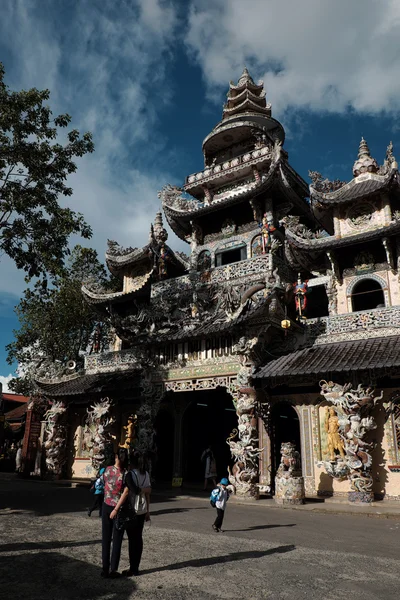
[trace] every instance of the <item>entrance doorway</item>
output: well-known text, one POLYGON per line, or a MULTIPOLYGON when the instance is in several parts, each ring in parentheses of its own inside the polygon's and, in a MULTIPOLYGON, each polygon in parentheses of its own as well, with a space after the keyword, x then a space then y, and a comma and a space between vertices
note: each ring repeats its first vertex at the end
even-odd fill
POLYGON ((156 459, 154 467, 154 474, 157 481, 166 482, 170 482, 172 478, 173 470, 174 442, 174 419, 171 411, 166 408, 161 408, 158 413, 154 423, 154 428, 156 436, 156 444, 157 448, 156 459))
POLYGON ((183 420, 183 477, 185 481, 199 483, 204 481, 205 464, 201 460, 201 455, 208 445, 211 446, 216 460, 218 479, 227 475, 228 467, 233 465, 229 446, 226 441, 233 429, 237 428, 238 422, 235 408, 231 397, 223 387, 215 390, 191 392, 189 397, 191 401, 185 412, 183 420))
POLYGON ((293 442, 301 457, 301 448, 300 427, 299 418, 297 412, 289 402, 281 401, 274 405, 271 412, 271 432, 272 436, 271 443, 271 464, 272 484, 274 484, 275 476, 281 460, 281 444, 287 442, 293 442))

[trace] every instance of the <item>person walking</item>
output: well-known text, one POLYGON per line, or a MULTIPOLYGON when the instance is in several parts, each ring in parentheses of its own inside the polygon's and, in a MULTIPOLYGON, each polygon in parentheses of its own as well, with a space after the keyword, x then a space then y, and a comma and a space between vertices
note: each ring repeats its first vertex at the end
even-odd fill
POLYGON ((205 469, 204 490, 207 490, 209 480, 211 480, 215 488, 218 485, 216 480, 217 474, 216 461, 211 446, 208 446, 204 451, 200 459, 205 463, 205 469))
POLYGON ((104 498, 104 479, 103 475, 105 471, 105 468, 101 468, 99 472, 96 480, 93 485, 94 491, 94 501, 92 507, 88 511, 88 516, 91 517, 91 513, 98 508, 99 510, 99 517, 103 516, 102 515, 102 509, 104 498))
POLYGON ((222 478, 215 491, 216 492, 215 496, 213 491, 213 495, 215 498, 215 505, 217 513, 217 516, 212 527, 215 532, 222 532, 222 525, 224 517, 226 505, 230 495, 230 490, 226 487, 230 484, 227 478, 222 478))
POLYGON ((128 500, 136 512, 136 518, 131 522, 127 523, 126 530, 128 538, 129 550, 129 561, 130 565, 129 569, 123 571, 122 575, 127 577, 139 575, 139 569, 143 548, 143 530, 145 521, 150 521, 150 501, 151 485, 149 473, 145 470, 144 456, 136 451, 131 458, 131 471, 129 471, 125 479, 126 486, 122 495, 115 508, 109 517, 115 519, 121 506, 128 500))
POLYGON ((102 510, 102 567, 101 576, 106 577, 115 578, 120 576, 118 569, 121 551, 122 542, 124 531, 118 530, 115 526, 115 521, 111 518, 111 514, 115 508, 120 498, 123 488, 125 475, 128 464, 128 453, 126 448, 119 448, 115 456, 115 464, 106 468, 103 475, 104 483, 104 500, 102 510))

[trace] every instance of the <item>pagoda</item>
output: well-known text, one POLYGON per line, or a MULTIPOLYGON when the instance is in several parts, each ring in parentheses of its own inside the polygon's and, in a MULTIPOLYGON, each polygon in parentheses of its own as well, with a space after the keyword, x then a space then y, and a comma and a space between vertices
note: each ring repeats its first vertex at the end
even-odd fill
MULTIPOLYGON (((311 171, 311 186, 290 166, 283 127, 273 116, 262 81, 256 84, 246 68, 235 85, 231 81, 221 120, 203 140, 204 169, 187 176, 182 186, 166 184, 160 192, 161 209, 150 226, 149 242, 141 248, 124 248, 109 240, 106 261, 109 271, 122 281, 116 293, 86 284, 82 295, 113 325, 114 337, 108 352, 87 354, 83 367, 67 366, 53 379, 38 377, 37 387, 43 397, 57 403, 70 432, 59 452, 71 449, 73 476, 92 475, 93 455, 104 457, 105 442, 134 447, 150 456, 155 478, 180 484, 191 477, 202 479, 201 451, 210 443, 214 448, 219 476, 228 475, 236 495, 256 499, 263 493, 274 493, 276 480, 282 472, 281 448, 295 452, 296 473, 307 495, 352 494, 355 500, 370 501, 373 494, 398 497, 394 475, 400 463, 400 406, 395 395, 399 367, 400 301, 399 275, 400 251, 400 195, 398 167, 390 144, 382 167, 372 157, 365 139, 361 141, 350 182, 330 181, 311 171), (349 393, 356 399, 364 391, 366 400, 348 414, 348 426, 363 445, 371 443, 363 438, 376 422, 368 411, 386 400, 390 417, 378 424, 381 446, 388 449, 387 484, 378 485, 378 463, 370 446, 364 445, 363 464, 356 468, 346 434, 338 428, 346 409, 335 404, 349 393), (188 256, 169 247, 162 214, 175 234, 188 245, 188 256), (128 421, 135 429, 126 440, 124 436, 128 421), (379 386, 383 394, 374 396, 372 386, 379 386), (361 488, 354 497, 355 480, 361 488)), ((300 496, 287 501, 303 502, 300 496)))

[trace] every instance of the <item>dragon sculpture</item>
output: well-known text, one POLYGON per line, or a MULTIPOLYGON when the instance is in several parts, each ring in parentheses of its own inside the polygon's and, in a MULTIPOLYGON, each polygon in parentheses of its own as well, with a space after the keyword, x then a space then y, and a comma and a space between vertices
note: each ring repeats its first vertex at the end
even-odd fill
MULTIPOLYGON (((371 474, 372 458, 370 452, 375 444, 366 441, 367 434, 377 427, 374 418, 371 414, 377 404, 383 397, 383 392, 378 396, 374 396, 374 390, 370 387, 365 388, 360 384, 353 390, 351 384, 341 385, 333 382, 320 381, 321 392, 324 399, 334 406, 338 424, 338 434, 342 442, 340 446, 344 448, 344 455, 331 457, 331 461, 324 461, 323 464, 328 474, 338 480, 349 479, 351 485, 350 500, 356 502, 373 502, 373 479, 371 474)), ((337 442, 334 446, 338 446, 337 442)))
POLYGON ((45 440, 44 444, 46 460, 46 465, 48 472, 56 476, 61 476, 63 466, 67 460, 66 452, 66 447, 67 429, 65 423, 66 405, 61 401, 54 401, 44 415, 45 425, 45 440))
POLYGON ((112 401, 108 398, 104 398, 99 402, 92 405, 87 411, 87 423, 85 427, 84 436, 88 441, 86 445, 91 454, 92 466, 96 470, 103 466, 107 459, 113 452, 113 437, 110 430, 115 420, 110 414, 112 406, 112 401))
POLYGON ((229 468, 229 481, 233 486, 237 495, 248 495, 256 497, 258 493, 257 483, 258 481, 258 461, 260 454, 264 450, 259 448, 259 444, 257 426, 257 418, 255 414, 256 402, 256 391, 252 388, 244 388, 238 391, 238 397, 236 403, 236 410, 238 417, 238 428, 233 430, 227 441, 231 451, 232 457, 236 460, 232 469, 229 468))

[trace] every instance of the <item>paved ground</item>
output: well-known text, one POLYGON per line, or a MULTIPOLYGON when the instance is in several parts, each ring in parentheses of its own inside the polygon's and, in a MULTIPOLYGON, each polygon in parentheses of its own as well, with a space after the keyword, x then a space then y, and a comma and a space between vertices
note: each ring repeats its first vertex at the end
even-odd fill
MULTIPOLYGON (((152 526, 145 530, 145 547, 142 564, 142 575, 135 580, 104 580, 100 579, 100 520, 96 517, 88 518, 84 512, 90 497, 86 487, 71 488, 19 480, 0 480, 0 597, 10 600, 56 600, 83 599, 87 600, 172 599, 176 600, 231 599, 352 600, 394 600, 399 598, 400 572, 400 556, 399 545, 400 519, 377 519, 361 516, 326 514, 230 504, 226 512, 225 533, 216 535, 210 528, 215 513, 205 500, 155 497, 152 509, 152 526)), ((124 541, 121 569, 127 567, 127 547, 124 541)))

